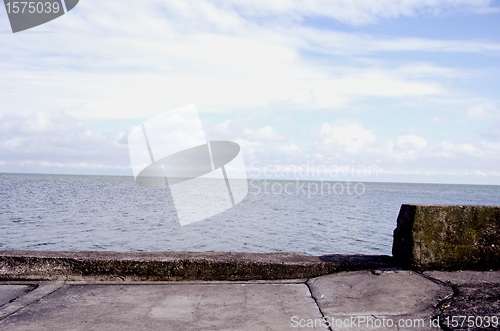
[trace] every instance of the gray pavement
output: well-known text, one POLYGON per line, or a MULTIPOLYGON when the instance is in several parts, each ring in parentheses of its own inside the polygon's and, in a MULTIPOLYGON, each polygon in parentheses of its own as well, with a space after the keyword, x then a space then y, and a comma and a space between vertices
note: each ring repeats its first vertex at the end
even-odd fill
POLYGON ((396 268, 388 269, 344 272, 308 279, 280 281, 218 282, 104 282, 75 281, 57 282, 0 282, 0 330, 329 330, 460 330, 444 325, 443 318, 450 312, 461 314, 459 303, 485 304, 490 302, 493 310, 477 312, 500 316, 498 307, 500 288, 500 272, 483 273, 479 272, 429 272, 422 274, 396 268))

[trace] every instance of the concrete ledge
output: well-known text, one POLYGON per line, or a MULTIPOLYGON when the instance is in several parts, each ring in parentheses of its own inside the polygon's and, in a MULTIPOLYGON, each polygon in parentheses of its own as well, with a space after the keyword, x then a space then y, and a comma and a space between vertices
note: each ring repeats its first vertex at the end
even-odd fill
POLYGON ((115 280, 138 281, 225 280, 233 281, 242 280, 266 280, 310 278, 342 271, 351 271, 392 266, 392 258, 388 256, 346 255, 308 256, 292 253, 265 253, 205 252, 159 252, 135 253, 83 251, 77 252, 34 251, 4 250, 0 252, 0 280, 81 280, 106 281, 115 280))
POLYGON ((405 267, 420 270, 499 270, 500 266, 500 207, 490 206, 425 205, 402 205, 400 211, 397 222, 397 227, 394 232, 393 253, 395 262, 405 267))

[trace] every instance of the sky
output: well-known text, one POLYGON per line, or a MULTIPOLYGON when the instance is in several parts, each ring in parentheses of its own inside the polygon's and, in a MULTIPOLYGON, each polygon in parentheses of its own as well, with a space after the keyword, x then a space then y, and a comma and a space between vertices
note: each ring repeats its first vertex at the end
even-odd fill
POLYGON ((222 1, 114 1, 81 1, 72 11, 52 21, 26 31, 12 34, 4 6, 0 10, 0 172, 132 176, 127 140, 130 130, 152 117, 188 104, 196 103, 207 140, 235 140, 241 147, 249 178, 308 179, 430 183, 500 184, 500 1, 476 0, 410 0, 266 1, 262 0, 222 1))

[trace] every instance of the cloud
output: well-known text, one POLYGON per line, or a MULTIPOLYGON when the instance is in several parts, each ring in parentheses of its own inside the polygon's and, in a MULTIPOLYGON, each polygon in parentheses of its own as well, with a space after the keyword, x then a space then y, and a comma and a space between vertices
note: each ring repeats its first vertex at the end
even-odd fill
POLYGON ((500 113, 497 107, 491 103, 487 102, 481 104, 469 107, 466 112, 468 117, 479 120, 496 119, 500 119, 500 113))
POLYGON ((281 140, 283 139, 280 135, 275 132, 271 125, 267 125, 256 131, 254 131, 250 129, 245 129, 245 135, 249 140, 258 141, 262 141, 267 142, 265 141, 281 140))
POLYGON ((421 11, 434 8, 438 11, 488 9, 490 1, 402 1, 328 2, 314 1, 310 3, 283 1, 278 5, 265 2, 243 2, 237 5, 207 1, 149 1, 124 7, 120 1, 111 1, 81 3, 76 11, 44 26, 59 33, 47 35, 25 35, 4 40, 0 53, 0 69, 5 82, 0 90, 4 111, 29 115, 35 110, 53 109, 66 112, 80 119, 119 118, 147 118, 161 112, 194 102, 210 112, 236 112, 243 105, 262 108, 270 106, 276 109, 329 109, 346 108, 364 97, 409 98, 439 96, 448 92, 443 79, 458 76, 458 70, 429 65, 403 63, 390 67, 377 63, 367 65, 326 63, 307 56, 304 52, 317 52, 322 56, 339 55, 364 55, 379 52, 413 51, 480 52, 499 52, 500 44, 484 41, 449 41, 412 38, 394 38, 324 30, 305 26, 300 19, 287 22, 272 19, 273 15, 297 16, 321 15, 347 22, 369 22, 380 18, 415 15, 421 11), (256 21, 259 14, 266 19, 256 21), (19 98, 27 94, 31 98, 19 98))
POLYGON ((216 125, 209 129, 207 135, 210 140, 223 140, 242 139, 260 144, 264 142, 282 141, 284 139, 283 135, 276 132, 271 125, 266 125, 257 130, 253 130, 247 127, 252 123, 247 120, 227 120, 216 125))
MULTIPOLYGON (((0 50, 1 150, 0 164, 85 169, 128 169, 127 132, 109 134, 93 133, 81 121, 88 119, 112 119, 135 118, 141 120, 195 101, 200 111, 208 113, 238 113, 242 119, 227 121, 207 130, 207 139, 236 141, 242 146, 246 157, 266 163, 301 163, 308 157, 319 162, 362 162, 400 171, 429 172, 435 168, 490 173, 498 160, 497 135, 498 108, 494 99, 477 97, 463 85, 464 78, 476 78, 478 71, 409 61, 420 56, 414 52, 441 53, 474 53, 498 56, 500 45, 494 40, 443 40, 427 38, 378 36, 364 33, 327 30, 308 25, 311 20, 321 17, 356 26, 376 23, 380 20, 421 15, 463 12, 481 14, 495 11, 490 0, 313 1, 242 1, 235 3, 216 1, 145 1, 123 5, 121 1, 110 0, 105 2, 82 2, 73 12, 43 26, 43 30, 58 32, 50 34, 20 34, 13 38, 3 38, 0 50), (436 106, 456 107, 455 100, 470 118, 493 121, 489 131, 490 143, 473 140, 459 142, 446 139, 435 144, 430 137, 412 134, 383 139, 384 135, 359 122, 335 120, 356 109, 385 110, 389 107, 410 105, 433 123, 445 123, 448 117, 426 110, 436 106), (288 116, 293 111, 302 112, 300 116, 319 117, 315 134, 307 134, 312 123, 298 123, 294 133, 284 133, 275 122, 266 123, 265 115, 245 118, 247 113, 271 115, 279 111, 288 116), (411 56, 400 61, 400 54, 405 52, 411 56), (335 117, 324 118, 334 110, 335 117)), ((183 139, 186 132, 179 132, 179 139, 183 139)), ((480 72, 491 78, 496 74, 480 72)), ((7 23, 4 11, 0 15, 7 23)))
POLYGON ((331 123, 322 123, 317 126, 317 130, 311 131, 304 137, 311 145, 307 148, 298 147, 304 145, 290 135, 279 136, 269 124, 257 130, 245 130, 244 127, 251 124, 240 121, 226 121, 217 128, 222 133, 232 132, 233 140, 239 142, 245 155, 248 164, 255 161, 262 168, 266 166, 277 171, 281 167, 306 166, 310 162, 314 162, 315 166, 329 166, 333 165, 345 167, 355 164, 368 166, 375 166, 389 174, 409 174, 431 176, 458 174, 475 174, 479 171, 484 173, 488 176, 494 176, 498 173, 497 164, 500 160, 500 143, 483 141, 460 143, 448 139, 431 144, 424 136, 415 134, 400 135, 393 139, 381 140, 373 130, 353 120, 341 119, 331 123))
POLYGON ((498 122, 495 122, 489 126, 484 134, 487 137, 491 139, 500 139, 500 121, 496 121, 498 122))
POLYGON ((449 119, 446 117, 432 116, 431 119, 431 123, 442 125, 446 125, 447 124, 449 119))
MULTIPOLYGON (((293 33, 290 33, 290 28, 287 29, 289 33, 290 44, 294 44, 301 49, 324 54, 345 55, 361 55, 392 52, 434 52, 457 53, 489 53, 498 54, 500 51, 500 43, 472 40, 441 40, 425 38, 408 37, 400 38, 379 36, 349 32, 331 31, 308 27, 300 26, 296 26, 291 29, 293 33)), ((285 34, 285 28, 281 33, 285 34)))
POLYGON ((266 164, 270 164, 279 160, 284 160, 289 158, 286 154, 282 154, 282 147, 287 141, 285 135, 277 132, 272 125, 265 125, 257 129, 250 129, 249 126, 255 126, 254 122, 248 119, 239 119, 235 120, 228 120, 214 126, 207 131, 207 138, 210 140, 224 140, 233 141, 239 144, 247 165, 255 161, 266 164))
POLYGON ((420 149, 428 146, 427 140, 423 138, 412 134, 410 135, 399 136, 395 141, 394 146, 398 149, 402 150, 413 149, 420 149))
POLYGON ((319 146, 326 149, 336 149, 340 148, 349 154, 353 154, 358 152, 365 146, 374 144, 376 140, 375 134, 370 130, 364 128, 358 124, 354 123, 349 123, 337 122, 332 125, 328 123, 324 123, 321 127, 319 134, 320 139, 319 146))
POLYGON ((333 124, 325 123, 321 126, 321 133, 313 137, 313 150, 315 154, 316 165, 323 164, 339 164, 352 162, 366 166, 375 165, 379 168, 394 172, 404 172, 424 175, 433 172, 437 175, 456 173, 475 173, 480 170, 489 176, 498 176, 498 163, 500 159, 500 142, 483 141, 460 143, 450 140, 446 140, 431 144, 423 137, 415 134, 401 135, 393 140, 384 140, 378 139, 373 131, 359 124, 344 120, 333 124))
POLYGON ((289 143, 291 144, 285 145, 280 146, 281 151, 285 152, 286 153, 298 153, 302 152, 301 148, 294 143, 289 143))
POLYGON ((0 124, 0 158, 3 163, 3 169, 14 172, 23 172, 23 169, 44 169, 51 172, 55 169, 103 169, 114 170, 122 174, 129 174, 129 162, 127 145, 123 143, 123 133, 104 134, 100 133, 93 133, 71 116, 62 112, 44 112, 38 111, 27 117, 4 115, 0 124))
MULTIPOLYGON (((401 135, 392 140, 380 140, 372 130, 354 121, 345 119, 330 123, 322 123, 316 133, 312 131, 304 138, 312 144, 305 150, 293 136, 287 136, 276 132, 272 125, 265 125, 255 130, 247 129, 251 122, 240 120, 225 121, 209 130, 208 139, 232 140, 240 144, 248 167, 262 169, 267 166, 271 171, 286 168, 332 166, 349 169, 354 165, 362 165, 366 167, 375 167, 381 175, 400 175, 443 176, 484 176, 488 179, 499 177, 498 165, 500 161, 500 141, 483 141, 459 143, 448 139, 431 145, 425 137, 414 134, 401 135)), ((1 113, 0 152, 0 168, 5 172, 94 173, 131 175, 130 163, 126 141, 127 131, 116 134, 92 133, 88 128, 73 117, 64 113, 36 112, 25 118, 1 113)))
POLYGON ((490 7, 491 0, 459 0, 455 1, 441 0, 423 0, 419 1, 411 0, 401 0, 397 1, 389 0, 372 1, 368 0, 354 1, 343 0, 337 1, 318 0, 304 1, 305 2, 292 0, 284 1, 247 0, 245 1, 240 1, 237 5, 244 14, 255 17, 285 15, 289 15, 292 19, 300 20, 304 17, 317 16, 331 18, 347 24, 360 25, 374 23, 379 19, 392 18, 396 18, 402 16, 413 16, 423 12, 438 13, 448 11, 473 11, 479 13, 486 13, 496 10, 490 7))

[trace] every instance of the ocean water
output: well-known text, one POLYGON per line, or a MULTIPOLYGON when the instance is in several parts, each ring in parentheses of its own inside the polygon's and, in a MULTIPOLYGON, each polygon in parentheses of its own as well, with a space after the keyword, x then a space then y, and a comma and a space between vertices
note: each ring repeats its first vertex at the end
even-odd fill
POLYGON ((355 183, 337 182, 323 183, 323 193, 319 182, 249 180, 249 192, 246 198, 233 208, 212 218, 181 227, 171 198, 167 190, 141 188, 134 183, 133 177, 48 175, 0 174, 0 249, 53 250, 93 250, 135 252, 140 251, 229 251, 252 252, 295 252, 310 255, 337 254, 391 254, 392 236, 401 203, 500 205, 500 186, 424 184, 380 183, 355 183))

